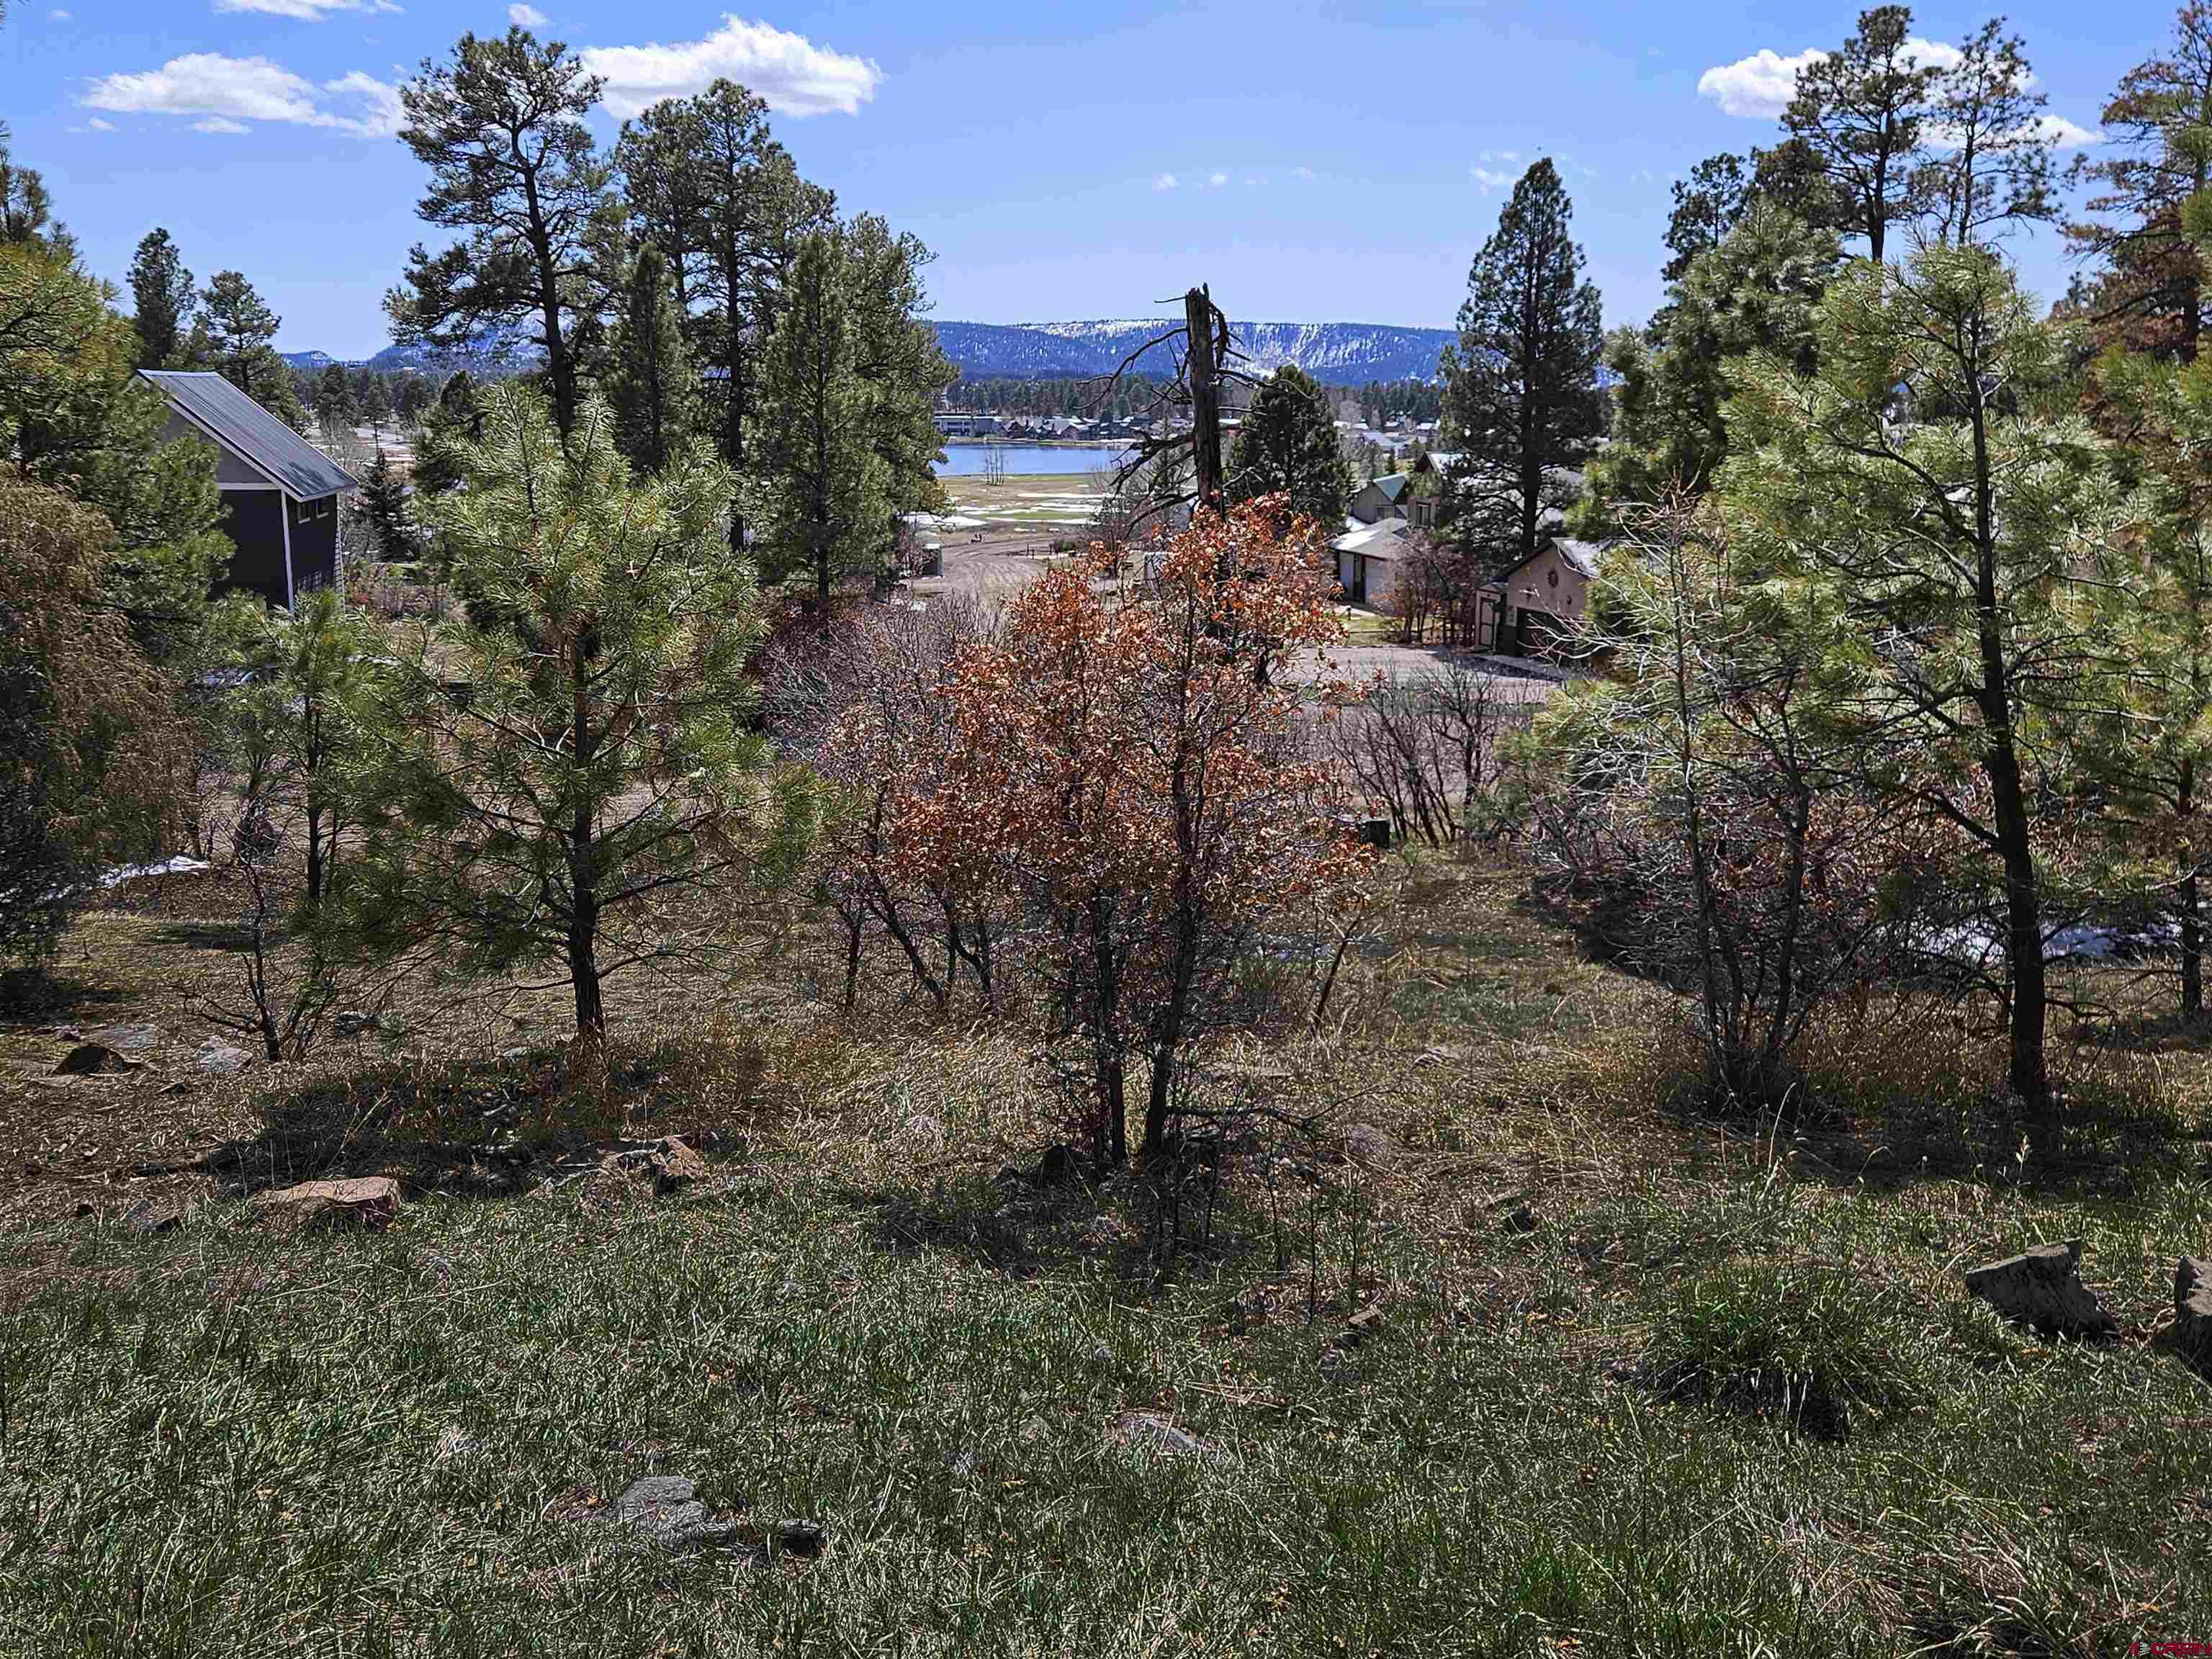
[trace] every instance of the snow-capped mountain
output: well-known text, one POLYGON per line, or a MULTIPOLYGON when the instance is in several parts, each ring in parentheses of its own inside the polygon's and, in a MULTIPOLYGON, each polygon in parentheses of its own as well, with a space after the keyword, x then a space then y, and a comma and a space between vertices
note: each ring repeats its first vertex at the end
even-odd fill
MULTIPOLYGON (((1449 330, 1364 324, 1231 323, 1232 339, 1243 359, 1237 366, 1256 375, 1293 363, 1326 385, 1356 386, 1368 381, 1434 378, 1441 349, 1455 337, 1449 330)), ((966 376, 1030 378, 1105 374, 1113 371, 1127 356, 1180 320, 1164 316, 1158 319, 1091 320, 1009 325, 943 321, 934 323, 941 349, 966 376)), ((1134 365, 1140 371, 1164 374, 1171 370, 1170 349, 1156 346, 1134 365)))

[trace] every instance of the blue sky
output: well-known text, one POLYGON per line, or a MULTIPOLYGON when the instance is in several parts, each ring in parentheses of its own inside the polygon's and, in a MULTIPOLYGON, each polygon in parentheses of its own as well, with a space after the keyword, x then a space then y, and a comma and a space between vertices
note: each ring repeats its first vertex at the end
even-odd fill
MULTIPOLYGON (((1610 325, 1640 320, 1657 301, 1669 179, 1709 153, 1772 141, 1771 110, 1796 53, 1838 42, 1851 27, 1853 5, 1401 1, 1199 5, 1121 0, 1078 8, 1018 0, 922 5, 913 0, 764 1, 731 14, 710 0, 16 0, 0 33, 0 100, 21 161, 40 169, 96 271, 119 281, 143 232, 166 224, 201 279, 224 267, 244 270, 283 315, 282 347, 362 356, 386 342, 380 301, 421 231, 412 214, 423 173, 394 137, 397 83, 465 30, 501 31, 511 9, 594 57, 620 109, 726 72, 764 94, 803 172, 835 189, 845 210, 879 211, 938 251, 930 283, 942 317, 994 322, 1152 315, 1153 303, 1202 278, 1234 314, 1257 319, 1448 325, 1513 175, 1541 154, 1559 161, 1610 325)), ((2118 76, 2165 40, 2172 8, 2131 0, 2094 6, 2033 0, 2009 11, 2070 144, 2089 137, 2118 76)), ((2067 272, 2052 236, 2014 242, 2027 279, 2055 297, 2067 272)), ((1989 14, 1950 5, 1917 9, 1917 34, 1954 42, 1989 14)))

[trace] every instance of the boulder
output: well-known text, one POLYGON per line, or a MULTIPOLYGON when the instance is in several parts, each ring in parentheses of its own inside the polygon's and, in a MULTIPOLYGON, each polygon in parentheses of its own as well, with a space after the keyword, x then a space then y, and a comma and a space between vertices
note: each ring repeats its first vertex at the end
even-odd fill
POLYGON ((88 1041, 73 1048, 57 1066, 54 1075, 59 1077, 74 1077, 127 1073, 141 1069, 141 1065, 110 1046, 88 1041))
POLYGON ((147 1024, 115 1024, 100 1027, 85 1033, 82 1040, 88 1043, 100 1045, 125 1054, 143 1054, 153 1048, 161 1039, 158 1027, 147 1024))
POLYGON ((388 1176, 313 1181, 257 1195, 252 1203, 258 1213, 280 1218, 302 1228, 313 1226, 356 1227, 380 1232, 396 1216, 401 1196, 398 1182, 388 1176))
POLYGON ((615 1500, 613 1518, 656 1543, 677 1548, 726 1544, 744 1538, 744 1528, 734 1523, 717 1521, 704 1502, 696 1497, 695 1483, 688 1478, 671 1475, 653 1475, 636 1480, 615 1500))
POLYGON ((363 1032, 381 1030, 381 1022, 379 1015, 357 1010, 344 1010, 333 1016, 332 1027, 335 1035, 342 1037, 356 1036, 363 1032))
POLYGON ((2198 1258, 2182 1257, 2178 1267, 2175 1283, 2176 1322, 2173 1332, 2174 1346, 2188 1360, 2212 1374, 2212 1262, 2198 1258))
POLYGON ((245 1049, 217 1041, 211 1041, 200 1048, 194 1058, 194 1067, 202 1073, 216 1076, 232 1076, 242 1072, 251 1062, 252 1055, 245 1049))
POLYGON ((2001 1315, 2045 1336, 2106 1337, 2118 1334, 2119 1323, 2081 1281, 2078 1271, 2082 1242, 2077 1239, 2060 1244, 2038 1244, 2021 1255, 1968 1271, 1965 1279, 1969 1294, 1989 1302, 2001 1315))

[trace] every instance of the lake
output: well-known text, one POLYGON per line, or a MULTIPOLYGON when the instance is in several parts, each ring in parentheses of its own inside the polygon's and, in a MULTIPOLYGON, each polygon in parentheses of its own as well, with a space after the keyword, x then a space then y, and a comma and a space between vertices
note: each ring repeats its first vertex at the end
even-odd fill
POLYGON ((1067 447, 1008 443, 1000 445, 949 444, 945 447, 945 461, 934 469, 939 477, 981 477, 986 471, 985 458, 994 451, 1004 456, 1006 477, 1081 474, 1110 471, 1124 454, 1109 447, 1067 447))

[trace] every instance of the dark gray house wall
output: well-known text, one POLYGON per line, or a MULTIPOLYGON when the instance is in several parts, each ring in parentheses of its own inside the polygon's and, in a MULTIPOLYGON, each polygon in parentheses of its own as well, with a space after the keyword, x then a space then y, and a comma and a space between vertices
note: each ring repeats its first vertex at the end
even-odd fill
POLYGON ((250 590, 276 606, 289 605, 283 548, 283 519, 291 504, 280 490, 267 487, 258 489, 231 489, 222 491, 223 514, 221 526, 237 550, 217 584, 219 588, 250 590))
POLYGON ((293 580, 295 596, 337 584, 340 500, 335 495, 302 502, 285 496, 286 508, 291 518, 290 544, 293 580))

